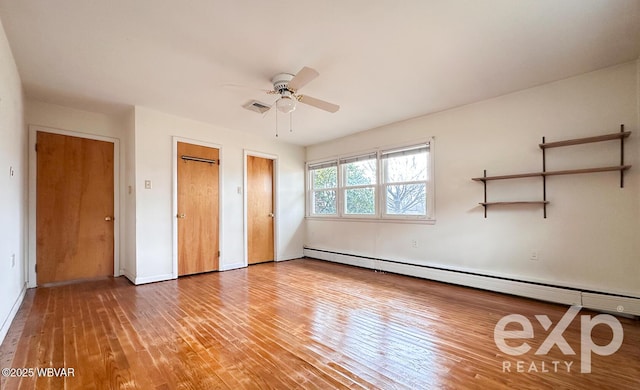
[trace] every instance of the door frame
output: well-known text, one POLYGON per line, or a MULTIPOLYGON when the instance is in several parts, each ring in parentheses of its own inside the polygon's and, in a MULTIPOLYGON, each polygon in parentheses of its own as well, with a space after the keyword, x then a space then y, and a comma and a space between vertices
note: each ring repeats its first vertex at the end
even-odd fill
POLYGON ((279 219, 278 194, 278 156, 271 154, 245 149, 244 148, 243 165, 244 163, 243 174, 243 186, 244 190, 243 199, 243 250, 244 254, 243 259, 243 266, 248 267, 248 202, 247 195, 248 189, 247 185, 248 171, 248 156, 258 157, 268 159, 273 161, 273 191, 274 217, 273 221, 274 225, 274 262, 278 262, 278 223, 279 219))
POLYGON ((61 135, 108 142, 114 144, 114 169, 113 173, 114 177, 114 215, 116 223, 114 223, 114 264, 113 277, 121 276, 120 263, 120 232, 123 231, 123 221, 120 211, 120 191, 121 187, 120 178, 120 139, 93 134, 36 125, 29 125, 29 140, 28 145, 29 151, 28 155, 29 161, 28 167, 29 171, 28 186, 28 236, 27 241, 28 262, 26 274, 28 288, 33 288, 37 287, 37 276, 35 271, 37 255, 36 242, 36 210, 37 188, 37 153, 35 149, 37 138, 37 132, 44 132, 61 135))
POLYGON ((178 279, 178 222, 176 216, 178 212, 178 186, 177 182, 178 178, 177 170, 178 148, 178 142, 218 149, 219 153, 218 190, 219 194, 218 207, 218 235, 220 256, 218 259, 218 271, 224 271, 223 260, 226 253, 223 239, 224 231, 223 226, 224 222, 223 213, 224 196, 223 185, 223 168, 226 164, 222 165, 223 157, 223 149, 221 145, 213 143, 181 137, 173 136, 172 139, 172 212, 171 216, 172 220, 172 279, 178 279))

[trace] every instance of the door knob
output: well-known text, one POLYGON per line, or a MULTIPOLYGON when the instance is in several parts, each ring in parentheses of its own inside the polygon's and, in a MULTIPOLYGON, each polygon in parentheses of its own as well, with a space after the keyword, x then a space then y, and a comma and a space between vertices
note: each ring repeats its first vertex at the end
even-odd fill
POLYGON ((182 214, 177 214, 177 216, 176 217, 180 219, 182 219, 186 218, 186 216, 183 212, 182 214))
POLYGON ((272 218, 274 217, 274 213, 269 213, 269 215, 268 216, 272 218))
POLYGON ((108 216, 103 220, 108 221, 113 221, 116 219, 113 217, 108 216))

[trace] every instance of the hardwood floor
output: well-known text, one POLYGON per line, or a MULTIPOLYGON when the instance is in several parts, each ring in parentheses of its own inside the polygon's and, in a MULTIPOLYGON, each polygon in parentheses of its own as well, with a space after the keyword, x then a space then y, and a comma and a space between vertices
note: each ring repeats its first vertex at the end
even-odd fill
MULTIPOLYGON (((618 317, 625 333, 621 348, 610 356, 591 355, 591 373, 581 373, 580 315, 594 317, 597 313, 581 310, 562 335, 577 354, 565 356, 556 344, 547 355, 533 354, 567 311, 567 307, 493 293, 324 262, 308 259, 255 265, 245 269, 197 275, 166 282, 137 286, 121 278, 30 290, 0 350, 2 367, 19 368, 58 368, 74 369, 67 377, 38 376, 2 378, 2 389, 95 389, 116 388, 165 389, 246 389, 419 388, 562 388, 637 389, 640 383, 640 320, 618 317), (508 314, 522 314, 533 324, 534 338, 506 342, 513 347, 528 341, 532 350, 521 356, 510 356, 500 351, 494 341, 494 328, 499 319, 508 314), (552 323, 546 332, 536 317, 540 313, 548 316, 552 323), (522 361, 523 372, 517 372, 518 360, 522 361), (512 372, 502 372, 507 361, 512 372), (569 373, 564 362, 572 362, 569 373)), ((605 324, 593 327, 593 341, 599 345, 608 345, 613 333, 605 324)))

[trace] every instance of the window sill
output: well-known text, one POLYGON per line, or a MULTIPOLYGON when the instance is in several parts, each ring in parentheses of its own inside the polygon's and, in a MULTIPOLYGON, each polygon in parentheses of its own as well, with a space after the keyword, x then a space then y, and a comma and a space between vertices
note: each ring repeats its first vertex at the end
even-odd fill
POLYGON ((396 219, 392 218, 368 218, 348 217, 326 216, 306 216, 305 219, 315 221, 349 222, 358 222, 381 223, 409 224, 415 224, 434 225, 437 221, 434 219, 426 219, 400 218, 396 219))

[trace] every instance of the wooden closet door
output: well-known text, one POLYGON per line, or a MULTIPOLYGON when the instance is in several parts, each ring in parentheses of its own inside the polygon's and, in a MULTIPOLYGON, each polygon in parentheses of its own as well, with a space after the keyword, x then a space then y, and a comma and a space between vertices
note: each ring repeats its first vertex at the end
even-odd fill
POLYGON ((248 259, 248 264, 253 264, 270 261, 274 261, 274 198, 273 185, 274 181, 273 170, 274 165, 273 160, 254 156, 247 156, 247 187, 248 259))
POLYGON ((219 270, 219 150, 214 148, 178 142, 177 170, 178 180, 178 241, 178 272, 179 276, 219 270))
POLYGON ((114 143, 44 132, 37 132, 36 223, 36 257, 37 285, 50 283, 114 275, 114 143))

